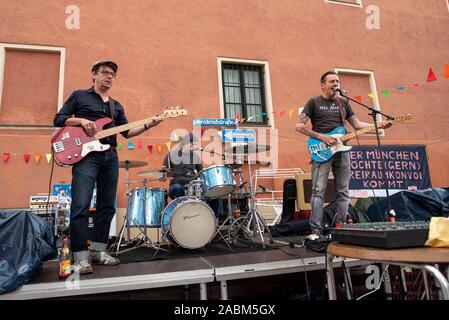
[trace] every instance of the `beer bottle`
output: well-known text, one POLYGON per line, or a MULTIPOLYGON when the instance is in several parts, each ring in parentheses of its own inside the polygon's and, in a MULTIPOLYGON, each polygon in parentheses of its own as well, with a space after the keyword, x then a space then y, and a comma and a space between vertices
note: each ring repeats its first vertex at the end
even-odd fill
POLYGON ((63 241, 63 246, 61 249, 59 259, 59 278, 63 279, 71 275, 71 265, 70 250, 68 244, 68 239, 66 236, 63 241))

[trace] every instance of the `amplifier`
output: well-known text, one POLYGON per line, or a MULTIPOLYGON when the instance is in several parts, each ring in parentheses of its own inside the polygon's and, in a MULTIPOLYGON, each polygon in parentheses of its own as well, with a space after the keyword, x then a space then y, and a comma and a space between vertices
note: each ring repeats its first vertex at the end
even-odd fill
POLYGON ((29 206, 30 210, 44 210, 47 208, 47 204, 49 209, 58 209, 59 202, 58 200, 58 196, 50 196, 50 200, 48 196, 30 196, 30 204, 29 206))

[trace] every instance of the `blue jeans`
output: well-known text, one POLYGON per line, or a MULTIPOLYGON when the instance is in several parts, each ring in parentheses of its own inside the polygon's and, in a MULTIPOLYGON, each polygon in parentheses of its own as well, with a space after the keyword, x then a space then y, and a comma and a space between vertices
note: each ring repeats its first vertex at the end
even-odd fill
POLYGON ((349 152, 341 152, 334 155, 329 161, 322 163, 312 162, 312 187, 311 204, 312 210, 310 218, 310 223, 312 230, 317 229, 321 231, 324 229, 323 222, 323 211, 324 199, 329 173, 331 169, 333 173, 336 193, 336 201, 337 219, 344 220, 348 213, 349 201, 350 199, 348 190, 349 188, 349 175, 350 169, 349 152))
MULTIPOLYGON (((170 185, 168 194, 171 199, 173 200, 179 197, 182 197, 186 195, 185 188, 185 184, 175 183, 170 185)), ((220 211, 220 199, 207 199, 207 203, 214 212, 218 222, 220 211)))
POLYGON ((115 150, 107 150, 102 152, 92 152, 79 162, 72 167, 72 194, 70 230, 71 247, 74 254, 75 260, 82 260, 88 257, 88 214, 95 183, 97 186, 97 204, 96 211, 94 215, 94 239, 90 239, 95 244, 106 244, 108 239, 109 234, 110 224, 115 213, 115 203, 118 179, 118 158, 115 150))

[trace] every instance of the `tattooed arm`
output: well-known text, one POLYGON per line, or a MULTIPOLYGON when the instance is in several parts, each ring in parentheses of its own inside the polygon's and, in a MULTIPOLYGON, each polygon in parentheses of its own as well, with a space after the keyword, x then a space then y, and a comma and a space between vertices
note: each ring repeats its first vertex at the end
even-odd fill
POLYGON ((327 145, 331 145, 337 142, 337 141, 334 137, 324 135, 314 131, 310 128, 306 126, 307 121, 308 122, 309 118, 305 113, 301 113, 298 118, 298 120, 296 126, 296 131, 300 132, 307 136, 317 139, 321 140, 327 144, 327 145))

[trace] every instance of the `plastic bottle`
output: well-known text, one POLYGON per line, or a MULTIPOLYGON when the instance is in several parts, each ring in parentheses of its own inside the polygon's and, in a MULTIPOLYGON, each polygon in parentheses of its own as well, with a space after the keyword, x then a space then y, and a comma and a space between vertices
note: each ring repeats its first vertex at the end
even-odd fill
POLYGON ((68 238, 64 238, 63 242, 63 246, 61 249, 59 259, 59 278, 63 279, 68 277, 71 273, 71 267, 70 250, 68 244, 68 238))

